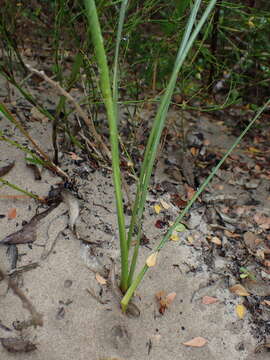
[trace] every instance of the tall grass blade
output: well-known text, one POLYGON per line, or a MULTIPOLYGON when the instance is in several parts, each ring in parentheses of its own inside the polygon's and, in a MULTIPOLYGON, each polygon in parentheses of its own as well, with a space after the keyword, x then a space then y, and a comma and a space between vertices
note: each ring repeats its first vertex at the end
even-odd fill
POLYGON ((137 239, 131 264, 128 283, 131 284, 136 264, 138 254, 138 250, 141 232, 141 219, 143 214, 148 188, 157 151, 171 99, 180 69, 184 61, 198 34, 215 4, 217 0, 211 0, 191 36, 190 34, 195 21, 201 0, 197 0, 191 13, 183 39, 179 49, 173 71, 169 82, 155 118, 146 149, 137 191, 130 226, 128 236, 128 247, 130 245, 135 226, 137 224, 137 239))
POLYGON ((126 292, 128 284, 128 252, 123 205, 123 197, 121 185, 121 177, 119 159, 118 134, 116 114, 115 113, 115 106, 112 95, 111 88, 108 65, 104 47, 102 35, 98 18, 96 6, 94 0, 84 0, 87 15, 89 24, 89 32, 91 33, 92 41, 94 45, 97 61, 100 72, 100 85, 107 113, 109 125, 112 156, 113 179, 116 199, 118 223, 120 241, 121 255, 121 281, 120 286, 123 292, 126 292))

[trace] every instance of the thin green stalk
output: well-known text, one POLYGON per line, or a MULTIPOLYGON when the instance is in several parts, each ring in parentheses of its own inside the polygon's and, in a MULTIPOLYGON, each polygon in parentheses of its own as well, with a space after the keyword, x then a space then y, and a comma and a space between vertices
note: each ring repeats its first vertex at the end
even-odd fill
MULTIPOLYGON (((157 247, 156 246, 155 252, 159 252, 170 238, 173 232, 177 226, 188 212, 194 203, 205 189, 209 183, 216 174, 219 169, 227 158, 231 153, 239 144, 243 138, 253 125, 267 106, 268 107, 270 104, 270 98, 261 108, 253 119, 244 130, 233 144, 224 155, 217 165, 215 166, 210 174, 194 195, 182 212, 179 214, 174 223, 168 230, 166 234, 161 241, 157 247)), ((121 302, 121 304, 123 311, 126 311, 129 302, 131 297, 143 278, 143 277, 149 268, 146 264, 144 266, 128 289, 126 293, 121 302)))
POLYGON ((11 145, 16 147, 26 153, 32 156, 32 158, 36 160, 36 162, 42 165, 46 166, 46 162, 37 156, 30 150, 17 142, 6 137, 2 131, 0 129, 0 141, 4 141, 9 143, 11 145))
POLYGON ((103 41, 102 35, 96 9, 95 0, 84 0, 87 15, 89 24, 89 28, 94 46, 98 65, 100 72, 100 84, 103 97, 106 108, 108 118, 110 133, 110 137, 112 156, 113 179, 116 199, 118 223, 120 241, 121 255, 121 280, 120 284, 121 290, 125 293, 128 286, 128 251, 125 226, 125 222, 123 206, 123 197, 121 185, 121 176, 119 158, 118 136, 117 121, 115 111, 115 105, 113 101, 108 66, 103 41))
POLYGON ((117 113, 118 113, 117 109, 118 95, 118 84, 119 78, 118 74, 119 66, 119 52, 122 35, 123 28, 125 16, 126 11, 128 3, 128 0, 122 0, 121 5, 117 32, 116 43, 114 60, 113 73, 113 82, 112 86, 113 96, 113 100, 116 108, 115 110, 116 118, 118 118, 117 113))
POLYGON ((28 196, 36 200, 41 201, 41 198, 39 196, 21 188, 0 177, 0 182, 22 193, 23 193, 28 196))
MULTIPOLYGON (((180 69, 184 61, 198 34, 215 4, 217 0, 212 0, 207 7, 192 34, 190 35, 192 28, 194 24, 201 0, 197 0, 195 4, 188 23, 182 42, 179 49, 173 71, 165 93, 161 101, 152 129, 147 145, 146 149, 136 196, 128 236, 128 246, 130 247, 131 241, 135 226, 141 227, 141 221, 145 205, 148 188, 151 175, 160 139, 164 126, 171 99, 180 69)), ((131 284, 136 265, 138 250, 140 240, 137 236, 137 239, 131 263, 131 266, 129 274, 129 285, 131 284)), ((142 233, 138 230, 138 234, 142 233)))

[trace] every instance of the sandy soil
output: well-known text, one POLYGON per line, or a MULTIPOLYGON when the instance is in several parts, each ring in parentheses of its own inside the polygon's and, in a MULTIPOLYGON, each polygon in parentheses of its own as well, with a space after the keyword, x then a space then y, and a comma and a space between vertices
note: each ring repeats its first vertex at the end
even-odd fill
MULTIPOLYGON (((236 282, 225 270, 227 266, 226 260, 216 252, 212 271, 205 261, 203 250, 207 235, 213 233, 197 207, 192 210, 192 227, 178 242, 170 241, 160 254, 157 266, 149 270, 137 292, 134 300, 140 309, 140 317, 129 318, 121 313, 118 303, 107 284, 102 285, 96 279, 95 271, 100 273, 109 268, 109 258, 115 259, 119 273, 119 253, 116 228, 116 220, 111 177, 109 171, 90 172, 83 178, 78 178, 78 188, 81 213, 77 223, 78 240, 68 227, 68 208, 63 202, 38 224, 37 238, 33 245, 18 245, 19 256, 18 267, 34 262, 38 262, 38 267, 18 275, 14 279, 44 318, 44 327, 30 327, 17 332, 13 326, 14 322, 29 319, 29 313, 3 280, 0 284, 0 320, 10 331, 0 326, 0 338, 20 336, 36 344, 37 350, 27 353, 11 354, 0 346, 0 359, 68 360, 72 359, 115 360, 175 359, 188 360, 232 359, 237 360, 266 359, 270 356, 264 351, 254 354, 255 347, 263 341, 249 313, 240 320, 236 313, 236 306, 243 303, 243 298, 231 293, 228 288, 236 282), (160 291, 176 293, 176 298, 162 316, 154 294, 160 291), (182 344, 198 336, 207 339, 206 345, 200 348, 188 347, 182 344), (217 297, 217 303, 206 305, 201 302, 204 296, 217 297), (101 303, 88 293, 87 288, 96 293, 105 304, 101 303), (53 246, 51 253, 44 260, 44 253, 53 246), (192 243, 187 240, 189 234, 197 240, 192 243)), ((25 165, 24 154, 8 144, 0 142, 1 166, 15 160, 15 166, 4 179, 42 196, 46 196, 52 186, 62 181, 44 169, 41 181, 35 181, 32 171, 25 165)), ((17 208, 16 219, 0 218, 1 239, 22 227, 22 221, 29 221, 36 212, 38 204, 32 199, 17 200, 1 199, 1 214, 7 214, 10 208, 17 208)), ((139 269, 165 230, 156 229, 155 222, 161 217, 153 211, 153 206, 162 198, 169 203, 168 196, 151 194, 148 199, 145 220, 144 231, 151 243, 142 247, 139 263, 139 269)), ((32 135, 48 153, 53 153, 50 141, 50 123, 40 123, 28 124, 32 135)), ((1 117, 0 126, 16 140, 21 143, 26 143, 17 130, 1 117)), ((61 167, 74 175, 81 165, 77 165, 67 155, 63 155, 61 167)), ((3 244, 0 248, 0 267, 8 272, 11 265, 3 244)), ((7 187, 1 187, 1 195, 14 194, 13 190, 7 187)), ((234 139, 219 131, 227 144, 234 139)), ((172 205, 169 211, 173 217, 178 211, 172 205)), ((166 176, 161 167, 157 170, 164 180, 166 176)))

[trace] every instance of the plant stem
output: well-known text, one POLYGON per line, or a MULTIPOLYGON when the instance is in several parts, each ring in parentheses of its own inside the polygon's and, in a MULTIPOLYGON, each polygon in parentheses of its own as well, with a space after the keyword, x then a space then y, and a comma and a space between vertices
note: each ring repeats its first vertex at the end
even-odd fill
POLYGON ((118 136, 117 121, 115 111, 115 105, 113 101, 108 67, 106 55, 104 47, 102 35, 98 18, 96 6, 94 0, 84 0, 87 15, 89 24, 89 28, 94 46, 98 65, 100 73, 100 83, 102 94, 106 108, 108 118, 110 133, 110 137, 112 156, 113 179, 116 199, 118 223, 120 241, 121 255, 121 280, 120 284, 121 290, 125 293, 128 286, 128 252, 123 205, 123 196, 121 186, 121 178, 119 157, 118 136))
POLYGON ((44 202, 39 196, 21 188, 15 185, 4 179, 0 178, 0 182, 18 191, 23 193, 32 198, 39 201, 44 202))

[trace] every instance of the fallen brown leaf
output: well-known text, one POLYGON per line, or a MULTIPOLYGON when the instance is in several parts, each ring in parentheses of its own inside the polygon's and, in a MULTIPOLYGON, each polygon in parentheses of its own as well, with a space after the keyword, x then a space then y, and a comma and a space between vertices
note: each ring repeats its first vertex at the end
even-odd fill
POLYGON ((3 177, 5 175, 14 167, 15 163, 14 161, 9 164, 0 168, 0 177, 3 177))
POLYGON ((167 295, 166 295, 164 291, 161 291, 157 293, 156 292, 155 296, 158 302, 159 306, 159 313, 163 315, 166 309, 171 305, 174 300, 176 296, 176 293, 174 292, 172 292, 167 295))
POLYGON ((14 353, 25 352, 29 352, 33 351, 37 349, 36 345, 31 342, 27 340, 23 340, 23 339, 18 337, 14 338, 10 337, 11 338, 2 338, 0 339, 3 347, 9 352, 14 353))
POLYGON ((201 347, 205 346, 208 341, 205 338, 201 337, 196 337, 184 343, 183 344, 183 345, 193 347, 201 347))
POLYGON ((208 296, 204 296, 202 299, 202 303, 206 305, 213 304, 219 302, 219 299, 218 299, 214 297, 208 296))
POLYGON ((240 284, 237 284, 229 288, 230 292, 231 292, 237 295, 242 296, 250 296, 250 294, 245 288, 245 287, 240 284))
POLYGON ((98 273, 96 273, 95 277, 98 283, 102 285, 105 285, 107 282, 107 280, 98 273))
POLYGON ((15 219, 17 215, 17 211, 16 208, 12 208, 8 210, 8 214, 7 215, 8 219, 15 219))

